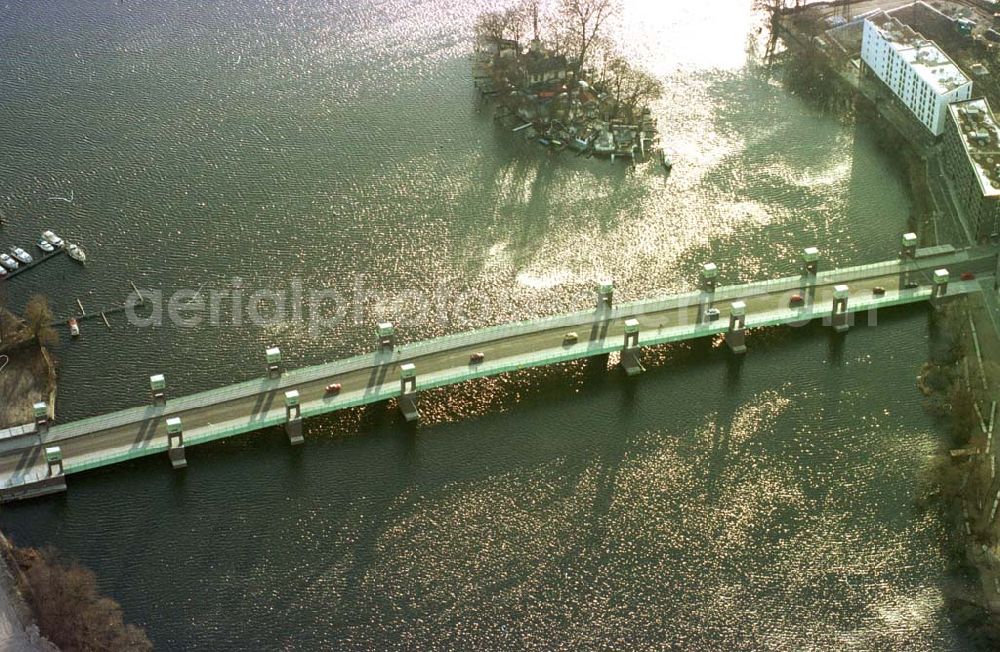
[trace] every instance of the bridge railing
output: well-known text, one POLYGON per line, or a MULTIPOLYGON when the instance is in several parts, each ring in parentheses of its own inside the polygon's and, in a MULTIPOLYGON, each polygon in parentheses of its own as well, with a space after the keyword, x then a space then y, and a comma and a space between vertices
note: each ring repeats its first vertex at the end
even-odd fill
MULTIPOLYGON (((807 287, 808 278, 801 275, 734 285, 720 286, 710 295, 697 291, 622 303, 605 312, 589 310, 494 326, 439 337, 412 344, 403 344, 401 352, 387 353, 369 352, 332 362, 290 370, 277 379, 259 377, 236 384, 170 399, 165 407, 142 406, 53 426, 42 442, 49 442, 122 426, 135 422, 244 398, 269 391, 279 392, 291 387, 372 367, 374 363, 390 364, 403 360, 412 360, 450 350, 471 349, 493 341, 549 330, 563 329, 570 330, 606 320, 617 320, 699 304, 709 298, 716 305, 723 303, 771 293, 796 291, 807 287)), ((968 259, 969 253, 957 252, 903 262, 895 260, 818 272, 814 285, 822 286, 899 273, 903 271, 924 272, 953 261, 968 259)))

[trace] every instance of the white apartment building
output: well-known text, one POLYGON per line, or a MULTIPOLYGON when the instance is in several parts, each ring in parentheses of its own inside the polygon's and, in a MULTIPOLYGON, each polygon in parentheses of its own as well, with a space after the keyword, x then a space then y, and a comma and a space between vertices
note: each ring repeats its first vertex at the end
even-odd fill
POLYGON ((863 62, 936 137, 944 133, 949 103, 971 99, 972 82, 952 60, 933 42, 924 38, 912 29, 880 10, 864 20, 861 56, 863 62))

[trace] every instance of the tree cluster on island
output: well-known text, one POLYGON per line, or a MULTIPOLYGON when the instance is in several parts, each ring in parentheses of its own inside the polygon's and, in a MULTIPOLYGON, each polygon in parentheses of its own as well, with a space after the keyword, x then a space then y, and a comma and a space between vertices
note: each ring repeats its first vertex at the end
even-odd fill
POLYGON ((647 106, 663 94, 663 85, 660 80, 629 62, 606 35, 607 28, 619 12, 618 0, 558 0, 544 8, 535 1, 523 1, 504 10, 490 11, 480 14, 475 25, 477 78, 484 93, 497 100, 501 117, 524 126, 531 123, 534 133, 578 145, 577 149, 622 156, 648 155, 656 138, 655 125, 647 106))

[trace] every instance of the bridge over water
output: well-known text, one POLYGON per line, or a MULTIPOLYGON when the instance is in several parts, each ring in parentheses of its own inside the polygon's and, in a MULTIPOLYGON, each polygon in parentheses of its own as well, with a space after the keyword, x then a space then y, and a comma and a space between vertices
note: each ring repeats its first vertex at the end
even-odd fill
POLYGON ((611 284, 599 285, 595 309, 455 334, 398 347, 391 326, 382 324, 375 351, 320 365, 283 371, 278 350, 269 350, 266 376, 200 393, 170 398, 163 376, 151 376, 152 404, 58 425, 47 423, 47 405, 36 404, 36 423, 0 433, 0 500, 9 501, 66 490, 66 475, 149 455, 167 453, 175 469, 186 465, 184 448, 270 427, 284 426, 292 443, 302 443, 302 420, 334 411, 396 398, 407 420, 417 420, 419 392, 496 374, 618 352, 622 366, 629 375, 641 372, 642 347, 722 335, 735 354, 744 353, 747 329, 803 323, 820 318, 837 331, 847 331, 856 315, 887 307, 928 301, 937 304, 993 285, 998 262, 996 248, 955 249, 949 246, 917 249, 914 234, 905 234, 899 259, 832 270, 818 270, 818 252, 813 248, 804 250, 800 275, 736 285, 717 286, 718 270, 710 263, 702 268, 700 290, 615 305, 611 284), (342 385, 336 396, 325 393, 330 382, 342 385), (485 354, 482 363, 469 360, 475 351, 485 354), (792 294, 802 295, 801 305, 790 305, 792 294), (565 334, 576 332, 577 342, 566 342, 565 334), (972 272, 976 279, 962 280, 964 272, 972 272))

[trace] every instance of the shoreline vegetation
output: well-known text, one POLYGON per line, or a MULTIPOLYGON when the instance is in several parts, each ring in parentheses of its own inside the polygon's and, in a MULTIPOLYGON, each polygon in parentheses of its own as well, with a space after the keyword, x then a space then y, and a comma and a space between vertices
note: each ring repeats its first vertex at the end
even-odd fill
POLYGON ((36 642, 38 650, 50 650, 52 643, 64 652, 108 650, 126 650, 140 652, 154 649, 143 628, 124 622, 121 606, 114 600, 99 593, 95 573, 74 561, 65 560, 52 548, 37 549, 17 547, 0 533, 0 552, 14 579, 14 587, 8 587, 8 598, 16 605, 20 602, 26 603, 37 631, 45 640, 36 642))
POLYGON ((16 315, 5 308, 0 297, 0 429, 33 422, 34 418, 32 407, 35 402, 44 401, 49 405, 49 417, 54 418, 56 386, 55 360, 47 347, 58 343, 58 334, 52 326, 53 316, 47 300, 41 295, 31 297, 22 316, 16 315))
POLYGON ((491 98, 496 105, 494 118, 503 128, 556 152, 569 148, 581 155, 620 158, 633 163, 657 159, 668 169, 673 165, 661 146, 649 104, 663 95, 663 82, 629 63, 605 34, 606 28, 619 13, 618 0, 558 0, 543 12, 537 2, 524 2, 502 11, 490 11, 480 14, 475 24, 474 81, 483 98, 491 98))
MULTIPOLYGON (((914 507, 920 511, 935 510, 946 525, 946 538, 941 543, 947 566, 948 581, 942 594, 949 617, 963 636, 980 649, 1000 649, 1000 599, 993 598, 994 588, 1000 589, 1000 575, 993 570, 999 560, 993 559, 1000 534, 991 516, 997 460, 989 451, 997 416, 988 391, 986 378, 994 373, 983 368, 978 352, 981 343, 973 331, 973 309, 968 298, 931 312, 931 353, 916 379, 916 387, 925 397, 925 410, 938 419, 948 434, 947 449, 934 456, 919 478, 914 507)), ((791 92, 810 99, 821 110, 860 121, 878 123, 877 145, 901 166, 914 200, 907 228, 917 232, 923 245, 934 244, 935 211, 927 174, 927 162, 919 146, 889 118, 883 117, 877 106, 842 76, 829 56, 814 44, 815 29, 806 22, 794 20, 782 23, 782 18, 794 12, 778 8, 779 0, 771 5, 773 33, 781 33, 792 54, 786 66, 786 81, 791 92)), ((981 337, 995 338, 992 329, 981 337)))
POLYGON ((925 398, 925 410, 943 421, 948 430, 950 450, 935 457, 921 478, 916 507, 921 511, 936 509, 948 525, 942 546, 951 580, 944 593, 944 600, 954 622, 971 641, 984 649, 1000 649, 1000 614, 985 588, 990 564, 986 558, 988 548, 997 543, 997 532, 990 519, 981 518, 991 507, 982 500, 989 497, 995 467, 986 462, 987 438, 992 436, 992 419, 978 408, 984 398, 974 389, 969 370, 967 344, 971 337, 966 306, 954 304, 931 314, 932 339, 934 343, 929 361, 921 368, 916 385, 925 398))

